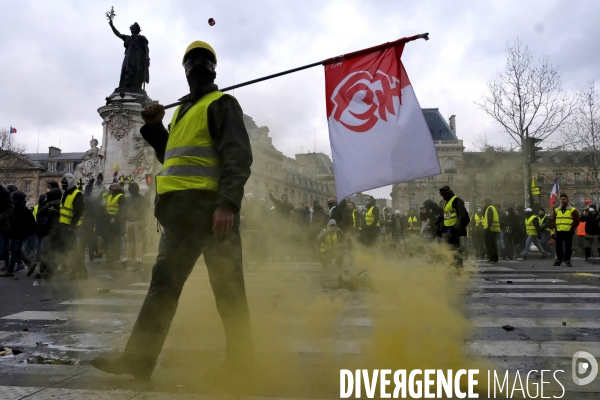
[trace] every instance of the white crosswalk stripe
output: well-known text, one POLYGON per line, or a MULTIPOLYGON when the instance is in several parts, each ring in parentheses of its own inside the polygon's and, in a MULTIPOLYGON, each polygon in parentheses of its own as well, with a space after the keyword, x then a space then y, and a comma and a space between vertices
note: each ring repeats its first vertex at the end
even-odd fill
MULTIPOLYGON (((564 363, 577 351, 582 350, 600 356, 600 341, 591 330, 600 328, 600 292, 600 286, 570 283, 566 275, 518 272, 508 267, 482 266, 471 277, 470 294, 464 296, 464 309, 473 325, 478 329, 476 337, 465 344, 466 350, 474 356, 489 357, 502 368, 521 364, 516 361, 524 357, 529 359, 534 366, 537 359, 554 358, 564 363), (521 333, 536 338, 530 339, 520 334, 511 334, 501 328, 508 325, 521 333), (539 334, 551 331, 551 340, 538 340, 539 334), (574 340, 563 332, 578 332, 578 340, 574 340)), ((37 321, 56 325, 56 331, 48 333, 0 331, 0 343, 18 348, 87 354, 122 349, 149 287, 148 281, 130 284, 128 289, 114 289, 101 297, 75 299, 62 302, 63 310, 27 311, 1 317, 2 321, 37 321), (87 331, 77 331, 76 327, 86 327, 87 331)), ((354 355, 364 350, 364 339, 356 339, 350 335, 341 339, 333 339, 317 343, 297 338, 289 341, 286 351, 310 355, 332 351, 340 355, 354 355)), ((345 315, 334 322, 336 326, 345 328, 352 332, 368 332, 373 326, 373 320, 368 316, 369 308, 366 304, 349 303, 344 305, 345 315)), ((41 394, 58 396, 97 395, 94 390, 15 387, 0 387, 0 398, 8 398, 17 392, 18 399, 28 396, 42 399, 41 394)), ((223 337, 203 337, 202 341, 184 346, 179 343, 167 343, 165 349, 210 352, 223 351, 223 337)), ((269 296, 268 283, 260 282, 260 272, 249 274, 248 291, 251 301, 253 296, 269 296)), ((289 316, 283 323, 292 327, 311 323, 305 319, 295 318, 294 306, 290 306, 289 316)), ((320 268, 305 265, 298 268, 299 275, 306 274, 318 280, 320 268)), ((136 393, 113 392, 106 399, 119 399, 136 393)), ((191 282, 207 284, 206 276, 192 276, 191 282)), ((284 274, 293 276, 293 270, 287 269, 284 274)), ((57 369, 73 366, 53 366, 57 369)), ((570 384, 569 389, 578 390, 570 384)), ((275 270, 266 272, 275 274, 275 270)))

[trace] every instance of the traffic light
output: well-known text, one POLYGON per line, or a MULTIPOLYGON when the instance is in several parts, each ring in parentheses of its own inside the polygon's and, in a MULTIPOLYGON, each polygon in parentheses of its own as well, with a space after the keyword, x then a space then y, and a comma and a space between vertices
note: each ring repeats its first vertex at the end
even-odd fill
POLYGON ((535 145, 543 140, 541 139, 530 137, 524 139, 523 149, 526 159, 526 163, 532 163, 543 157, 536 153, 544 148, 535 145))

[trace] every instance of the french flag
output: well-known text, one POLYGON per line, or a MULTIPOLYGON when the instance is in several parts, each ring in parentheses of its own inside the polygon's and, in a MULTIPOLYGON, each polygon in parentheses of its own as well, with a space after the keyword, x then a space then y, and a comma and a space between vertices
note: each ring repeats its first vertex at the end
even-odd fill
POLYGON ((17 133, 17 129, 12 127, 11 125, 9 133, 11 134, 13 133, 17 133))
POLYGON ((551 193, 550 197, 549 204, 551 208, 554 207, 555 203, 559 193, 560 188, 559 187, 558 180, 556 177, 555 180, 551 193))

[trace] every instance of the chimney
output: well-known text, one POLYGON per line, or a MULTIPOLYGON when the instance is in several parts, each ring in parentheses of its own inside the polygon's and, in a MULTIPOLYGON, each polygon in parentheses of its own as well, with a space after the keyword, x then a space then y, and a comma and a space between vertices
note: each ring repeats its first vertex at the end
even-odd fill
POLYGON ((49 158, 54 158, 52 157, 60 156, 61 154, 61 149, 58 148, 53 146, 50 146, 49 149, 49 158))
POLYGON ((457 116, 453 115, 449 118, 449 124, 452 131, 456 136, 456 117, 457 116))

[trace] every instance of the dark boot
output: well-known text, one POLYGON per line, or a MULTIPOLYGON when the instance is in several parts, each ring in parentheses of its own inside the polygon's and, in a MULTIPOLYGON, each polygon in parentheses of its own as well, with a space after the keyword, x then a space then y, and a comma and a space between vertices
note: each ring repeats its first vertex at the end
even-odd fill
POLYGON ((93 367, 107 373, 118 375, 129 374, 133 375, 135 379, 144 380, 149 380, 152 373, 145 371, 141 368, 137 367, 132 363, 125 360, 123 356, 116 358, 110 359, 103 357, 95 357, 90 363, 93 367))
POLYGON ((586 260, 591 257, 591 248, 587 247, 583 250, 585 250, 585 260, 586 260))

